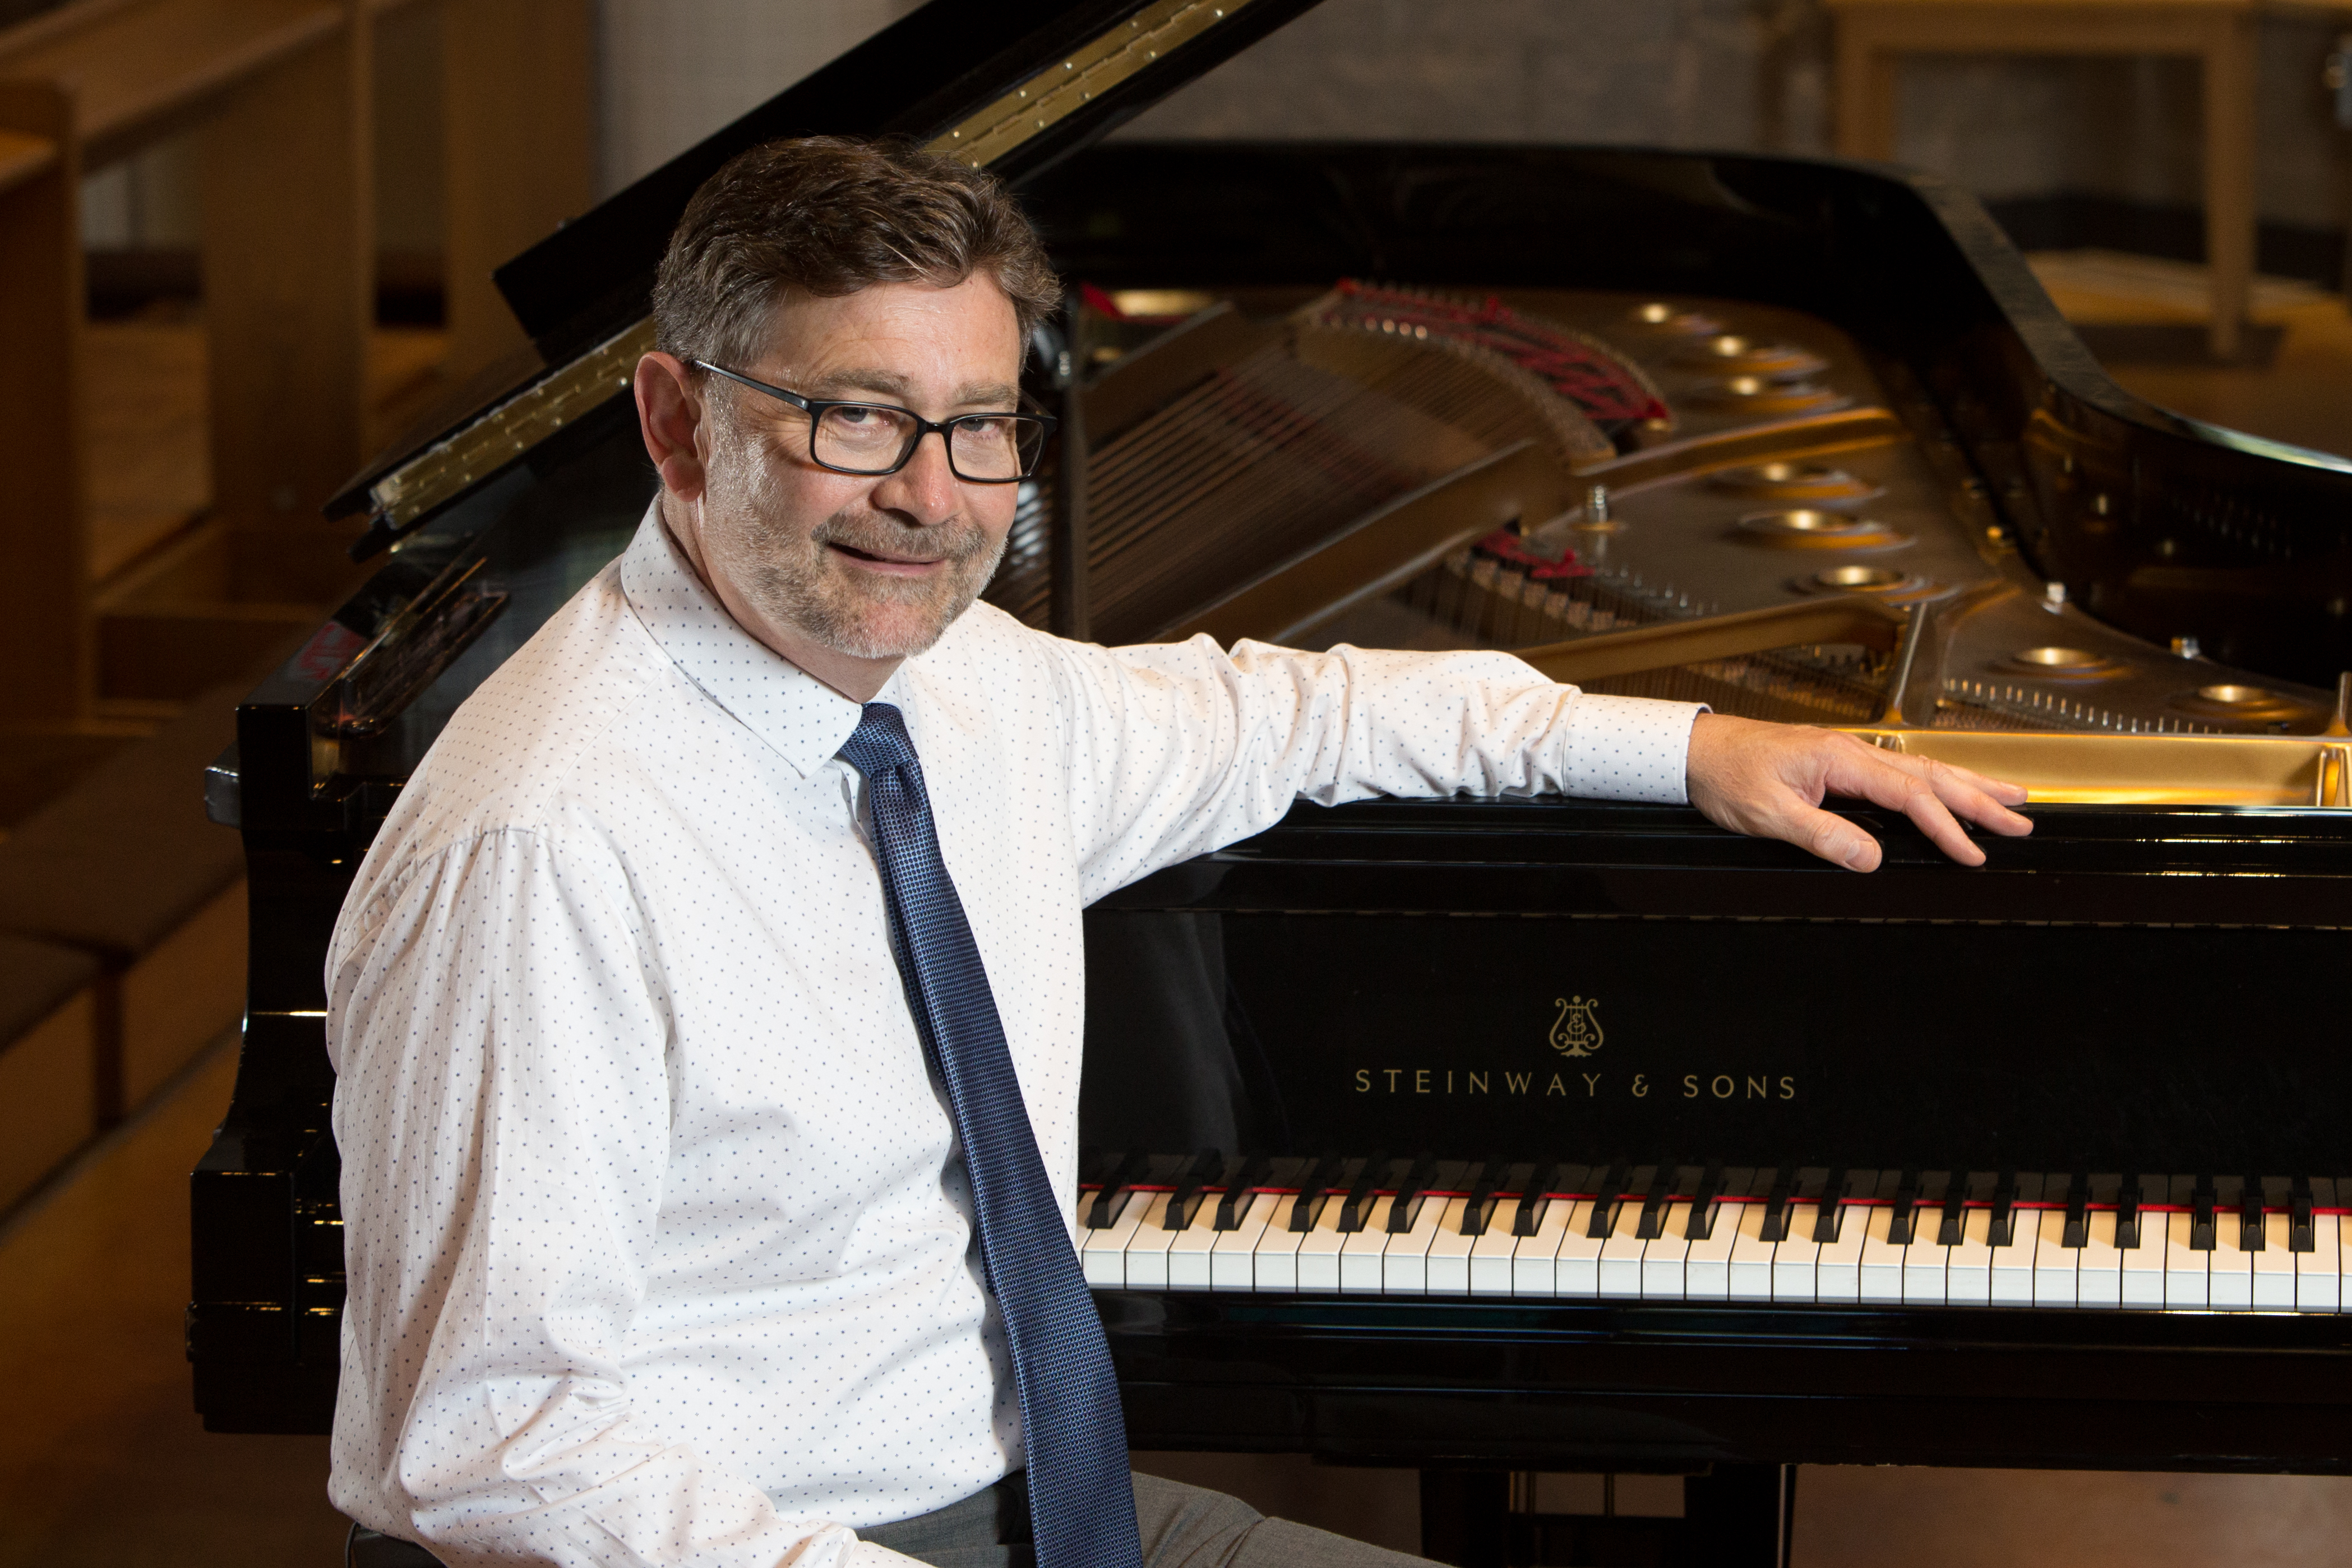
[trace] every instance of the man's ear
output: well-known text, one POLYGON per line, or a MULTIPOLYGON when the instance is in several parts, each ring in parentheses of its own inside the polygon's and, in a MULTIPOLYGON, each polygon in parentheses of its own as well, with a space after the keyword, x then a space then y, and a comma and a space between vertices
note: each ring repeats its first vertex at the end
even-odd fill
POLYGON ((696 500, 706 485, 703 449, 697 442, 706 408, 690 383, 686 367, 674 356, 657 351, 644 355, 635 368, 633 389, 645 445, 666 490, 681 501, 696 500))

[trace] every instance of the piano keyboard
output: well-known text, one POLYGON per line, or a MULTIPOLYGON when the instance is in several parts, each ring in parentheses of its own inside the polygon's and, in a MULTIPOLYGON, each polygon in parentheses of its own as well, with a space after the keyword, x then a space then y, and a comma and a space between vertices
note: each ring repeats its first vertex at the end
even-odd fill
POLYGON ((1206 1151, 1188 1158, 1087 1155, 1073 1218, 1087 1281, 1097 1289, 1338 1293, 1539 1299, 2120 1309, 2174 1312, 2336 1312, 2352 1308, 2344 1285, 2336 1178, 1936 1171, 1369 1158, 1234 1159, 1206 1151))

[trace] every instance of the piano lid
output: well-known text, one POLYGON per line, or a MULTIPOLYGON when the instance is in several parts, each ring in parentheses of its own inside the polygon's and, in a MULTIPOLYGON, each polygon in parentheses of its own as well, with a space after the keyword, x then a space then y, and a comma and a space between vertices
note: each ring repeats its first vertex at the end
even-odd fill
POLYGON ((640 179, 497 269, 496 281, 536 347, 537 361, 510 371, 420 440, 406 441, 377 459, 326 505, 329 517, 370 510, 374 523, 352 553, 363 559, 626 391, 635 361, 653 343, 648 305, 654 273, 677 218, 698 185, 735 153, 770 140, 801 134, 905 135, 1018 183, 1090 142, 1316 4, 1311 0, 934 0, 640 179))

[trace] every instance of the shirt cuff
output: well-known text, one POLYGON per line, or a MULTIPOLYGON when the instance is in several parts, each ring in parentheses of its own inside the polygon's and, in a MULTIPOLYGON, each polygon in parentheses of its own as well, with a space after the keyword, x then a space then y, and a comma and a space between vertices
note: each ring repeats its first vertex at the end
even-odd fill
POLYGON ((1656 699, 1580 693, 1575 697, 1567 727, 1561 776, 1565 793, 1578 797, 1686 805, 1686 759, 1691 728, 1706 706, 1656 699))

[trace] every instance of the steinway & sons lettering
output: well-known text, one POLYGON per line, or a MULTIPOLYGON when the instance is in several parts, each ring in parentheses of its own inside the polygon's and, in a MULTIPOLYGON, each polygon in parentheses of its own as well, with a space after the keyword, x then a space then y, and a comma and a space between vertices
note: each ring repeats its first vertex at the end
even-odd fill
MULTIPOLYGON (((1453 1068, 1362 1068, 1353 1070, 1353 1090, 1359 1093, 1598 1099, 1621 1095, 1637 1099, 1648 1098, 1656 1088, 1650 1074, 1601 1071, 1475 1071, 1453 1068)), ((1749 1101, 1792 1101, 1799 1095, 1795 1075, 1741 1073, 1685 1073, 1669 1092, 1685 1100, 1749 1101)))

